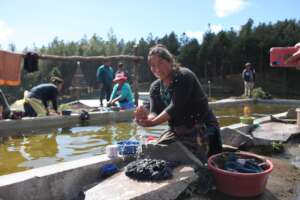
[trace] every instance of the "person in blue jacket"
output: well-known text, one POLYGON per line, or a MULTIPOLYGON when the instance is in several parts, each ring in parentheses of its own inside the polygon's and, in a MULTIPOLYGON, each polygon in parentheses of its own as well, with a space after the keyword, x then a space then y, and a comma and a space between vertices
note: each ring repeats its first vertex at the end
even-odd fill
POLYGON ((63 88, 63 84, 64 82, 61 78, 57 77, 53 77, 50 79, 50 83, 46 83, 40 84, 34 87, 30 90, 26 96, 26 98, 29 102, 25 101, 24 106, 25 116, 35 117, 38 116, 38 110, 34 110, 33 104, 30 103, 30 99, 34 98, 40 101, 44 107, 46 113, 45 114, 50 116, 50 112, 48 106, 48 102, 50 101, 56 114, 61 114, 58 110, 57 100, 59 92, 61 92, 63 88))
POLYGON ((242 73, 242 77, 244 81, 244 96, 249 97, 251 97, 255 82, 255 70, 250 62, 248 62, 245 64, 245 68, 242 73))
POLYGON ((114 82, 116 83, 113 88, 113 90, 109 101, 107 105, 109 107, 118 104, 118 108, 119 107, 122 109, 129 109, 134 108, 134 100, 132 91, 130 86, 128 82, 127 83, 127 78, 124 73, 117 73, 113 81, 114 82))
POLYGON ((107 61, 102 65, 98 67, 96 75, 97 80, 100 84, 100 106, 103 106, 103 99, 106 99, 108 102, 109 100, 111 95, 113 84, 114 73, 112 68, 111 65, 110 67, 111 63, 110 61, 107 61))

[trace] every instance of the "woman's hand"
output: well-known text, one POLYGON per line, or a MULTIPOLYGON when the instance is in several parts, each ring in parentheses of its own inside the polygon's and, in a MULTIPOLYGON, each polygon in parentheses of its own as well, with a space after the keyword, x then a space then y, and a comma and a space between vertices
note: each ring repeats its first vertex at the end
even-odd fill
POLYGON ((139 126, 148 127, 155 126, 156 125, 153 120, 154 119, 147 119, 149 118, 145 119, 136 120, 137 124, 141 125, 139 126))
POLYGON ((145 127, 150 126, 151 122, 149 121, 152 121, 148 119, 148 115, 149 113, 147 109, 143 106, 138 106, 135 111, 134 113, 135 119, 135 120, 137 123, 138 124, 145 127))
POLYGON ((300 43, 298 43, 294 46, 297 47, 298 47, 298 51, 294 53, 291 57, 288 58, 287 63, 296 63, 296 67, 299 71, 300 69, 300 43))
POLYGON ((144 106, 138 106, 135 111, 134 113, 135 117, 135 120, 138 121, 147 119, 148 117, 149 112, 147 110, 144 106))

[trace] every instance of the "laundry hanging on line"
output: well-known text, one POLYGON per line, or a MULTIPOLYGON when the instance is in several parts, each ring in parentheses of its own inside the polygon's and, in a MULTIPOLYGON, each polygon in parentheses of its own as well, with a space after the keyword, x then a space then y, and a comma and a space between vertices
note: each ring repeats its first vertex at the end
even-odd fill
POLYGON ((38 70, 38 54, 34 52, 28 52, 25 54, 23 68, 29 73, 30 73, 34 72, 38 70))
POLYGON ((21 81, 21 66, 22 56, 21 54, 17 54, 10 52, 4 51, 0 51, 0 85, 15 86, 16 86, 20 85, 21 81))

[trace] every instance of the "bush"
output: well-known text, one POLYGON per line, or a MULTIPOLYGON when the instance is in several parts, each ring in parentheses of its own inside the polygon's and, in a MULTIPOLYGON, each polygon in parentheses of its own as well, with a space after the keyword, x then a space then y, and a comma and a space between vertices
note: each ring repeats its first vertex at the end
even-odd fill
POLYGON ((268 99, 272 98, 271 95, 266 92, 260 87, 258 88, 254 88, 252 94, 253 98, 257 99, 258 98, 264 99, 268 99))

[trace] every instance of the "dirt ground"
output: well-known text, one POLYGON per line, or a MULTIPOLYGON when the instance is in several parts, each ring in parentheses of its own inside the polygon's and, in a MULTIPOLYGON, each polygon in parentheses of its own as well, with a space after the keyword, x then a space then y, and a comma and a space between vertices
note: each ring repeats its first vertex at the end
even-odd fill
POLYGON ((270 174, 265 192, 261 195, 256 197, 246 198, 237 198, 225 195, 217 191, 214 191, 207 195, 199 195, 193 194, 192 196, 184 198, 179 198, 180 200, 184 199, 185 200, 251 200, 300 200, 300 169, 299 169, 285 161, 277 159, 269 158, 274 164, 274 171, 270 174))

